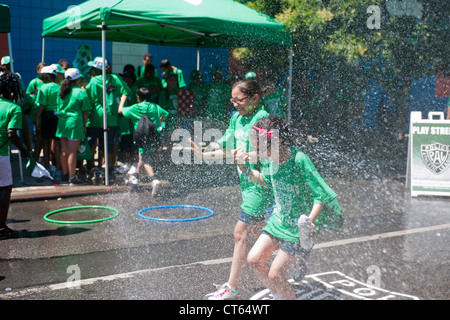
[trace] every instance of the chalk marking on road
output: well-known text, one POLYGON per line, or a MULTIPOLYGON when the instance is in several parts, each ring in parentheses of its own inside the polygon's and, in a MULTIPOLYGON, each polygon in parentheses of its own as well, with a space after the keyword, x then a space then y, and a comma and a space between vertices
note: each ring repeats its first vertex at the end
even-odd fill
MULTIPOLYGON (((98 281, 112 281, 120 279, 132 278, 136 275, 140 274, 163 271, 178 268, 182 268, 203 265, 207 266, 227 263, 231 263, 232 259, 231 257, 227 258, 215 259, 184 264, 148 269, 138 270, 130 272, 92 278, 56 284, 44 285, 32 288, 27 288, 16 291, 10 291, 6 293, 0 294, 0 298, 15 298, 31 294, 39 293, 48 290, 52 291, 64 289, 77 288, 83 286, 92 284, 98 281)), ((443 224, 432 226, 405 230, 390 232, 368 236, 359 237, 339 240, 326 242, 315 245, 314 250, 364 242, 389 238, 418 233, 434 231, 450 228, 450 224, 443 224)))

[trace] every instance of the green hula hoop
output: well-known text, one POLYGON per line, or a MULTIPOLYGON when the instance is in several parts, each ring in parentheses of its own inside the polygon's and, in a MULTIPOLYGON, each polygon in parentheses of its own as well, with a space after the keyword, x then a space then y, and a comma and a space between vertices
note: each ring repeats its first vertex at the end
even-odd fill
POLYGON ((45 221, 53 223, 66 224, 79 224, 94 223, 109 220, 115 218, 118 214, 119 216, 119 212, 117 209, 109 207, 103 206, 78 206, 74 207, 71 207, 60 209, 46 213, 43 217, 45 221), (93 209, 106 209, 115 212, 115 214, 111 216, 105 218, 90 220, 69 221, 55 220, 49 218, 51 215, 62 212, 79 209, 86 209, 84 208, 93 209))

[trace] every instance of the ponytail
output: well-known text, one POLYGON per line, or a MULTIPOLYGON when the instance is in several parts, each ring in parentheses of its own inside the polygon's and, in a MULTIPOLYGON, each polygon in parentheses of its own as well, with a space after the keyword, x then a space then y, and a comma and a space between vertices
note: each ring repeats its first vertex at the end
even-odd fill
POLYGON ((70 80, 70 76, 69 78, 65 78, 61 85, 60 92, 60 98, 62 98, 71 92, 72 88, 72 81, 70 80))

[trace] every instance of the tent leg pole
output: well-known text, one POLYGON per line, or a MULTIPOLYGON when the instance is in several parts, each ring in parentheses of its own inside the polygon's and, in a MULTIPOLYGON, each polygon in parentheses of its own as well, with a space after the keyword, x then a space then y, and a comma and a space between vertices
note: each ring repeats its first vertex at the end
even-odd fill
POLYGON ((197 70, 200 71, 200 49, 198 46, 197 51, 197 70))
POLYGON ((45 62, 45 37, 43 37, 42 40, 42 51, 41 62, 45 62))
POLYGON ((10 67, 11 73, 13 74, 15 73, 14 68, 13 57, 12 48, 11 35, 9 32, 7 35, 8 41, 8 45, 9 55, 11 60, 10 67))
POLYGON ((289 50, 289 72, 288 91, 288 110, 287 119, 288 123, 291 122, 291 116, 292 96, 292 81, 293 57, 293 48, 292 46, 289 50))
MULTIPOLYGON (((103 88, 103 121, 104 147, 105 169, 105 185, 109 186, 109 164, 108 139, 107 135, 108 131, 107 119, 106 96, 106 74, 105 57, 106 51, 105 47, 106 35, 106 29, 105 20, 102 20, 102 56, 103 64, 102 68, 103 88)), ((99 163, 101 160, 99 158, 99 163)))

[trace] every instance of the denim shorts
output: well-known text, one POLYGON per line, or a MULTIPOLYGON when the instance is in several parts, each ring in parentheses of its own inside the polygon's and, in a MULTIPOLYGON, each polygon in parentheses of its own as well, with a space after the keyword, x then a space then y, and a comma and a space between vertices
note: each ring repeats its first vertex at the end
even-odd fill
POLYGON ((239 220, 243 222, 248 224, 257 223, 265 220, 265 215, 260 215, 256 216, 250 215, 242 211, 240 215, 239 220))
POLYGON ((312 250, 312 249, 307 250, 307 249, 302 248, 300 244, 300 241, 296 242, 291 242, 282 240, 278 238, 263 230, 262 233, 267 235, 278 245, 281 250, 285 252, 293 255, 300 256, 306 259, 308 259, 309 256, 312 250))

